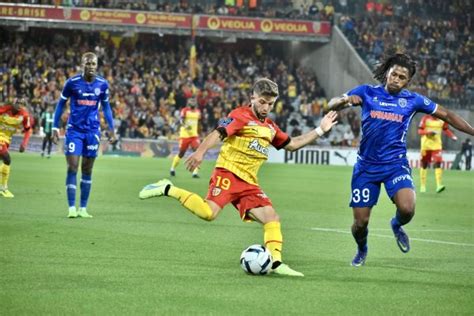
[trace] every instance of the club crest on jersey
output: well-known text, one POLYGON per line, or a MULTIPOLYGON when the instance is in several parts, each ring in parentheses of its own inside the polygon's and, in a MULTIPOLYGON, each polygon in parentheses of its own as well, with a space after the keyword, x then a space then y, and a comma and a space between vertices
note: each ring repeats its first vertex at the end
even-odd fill
POLYGON ((260 144, 257 139, 254 139, 254 140, 250 142, 248 148, 256 151, 268 157, 268 151, 269 151, 268 147, 265 147, 260 144))
POLYGON ((398 101, 399 106, 403 108, 407 106, 407 100, 404 98, 400 98, 398 101))
POLYGON ((425 97, 424 99, 424 103, 425 105, 429 105, 430 104, 430 100, 425 97))
POLYGON ((95 95, 98 96, 100 95, 100 88, 95 88, 94 91, 95 95))
POLYGON ((214 196, 218 196, 222 191, 222 189, 217 187, 214 187, 211 192, 211 195, 214 196))

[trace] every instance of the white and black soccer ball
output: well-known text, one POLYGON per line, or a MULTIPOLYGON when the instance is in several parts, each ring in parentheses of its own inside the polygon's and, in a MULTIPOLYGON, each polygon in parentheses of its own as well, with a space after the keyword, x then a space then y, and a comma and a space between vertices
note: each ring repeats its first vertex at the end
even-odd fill
POLYGON ((257 275, 263 275, 268 274, 272 266, 272 258, 271 254, 268 249, 261 245, 255 244, 245 249, 242 253, 240 258, 240 262, 242 269, 246 272, 250 274, 257 275))

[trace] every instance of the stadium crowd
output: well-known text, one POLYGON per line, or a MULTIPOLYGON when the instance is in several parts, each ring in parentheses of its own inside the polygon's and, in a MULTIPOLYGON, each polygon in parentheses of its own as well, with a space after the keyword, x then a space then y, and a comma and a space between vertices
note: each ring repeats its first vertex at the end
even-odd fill
MULTIPOLYGON (((157 35, 136 35, 130 39, 104 32, 95 34, 78 32, 57 31, 53 37, 46 36, 47 30, 31 29, 27 33, 0 31, 2 42, 11 44, 1 47, 0 84, 0 103, 6 102, 13 96, 23 92, 30 98, 30 109, 36 121, 48 107, 56 105, 66 79, 79 71, 80 57, 86 50, 93 50, 99 57, 99 73, 107 79, 111 86, 111 103, 115 116, 119 137, 141 138, 176 137, 180 110, 190 97, 195 97, 203 114, 201 134, 206 134, 216 126, 218 120, 226 115, 230 110, 247 102, 251 87, 256 78, 264 76, 279 82, 281 95, 271 116, 284 130, 294 136, 317 126, 327 102, 325 94, 314 75, 263 42, 250 41, 242 45, 245 49, 238 49, 236 44, 219 45, 200 38, 197 47, 198 62, 197 76, 193 79, 189 71, 189 42, 179 37, 161 37, 157 35)), ((355 145, 359 130, 359 122, 355 113, 345 116, 341 125, 324 142, 337 145, 355 145)), ((67 118, 66 114, 63 118, 64 125, 67 118)))
POLYGON ((412 89, 426 95, 434 100, 451 107, 468 105, 474 103, 474 80, 473 71, 474 61, 473 56, 474 44, 472 14, 474 10, 474 3, 469 0, 444 1, 440 0, 407 0, 373 1, 355 1, 358 7, 355 14, 342 16, 339 21, 341 28, 362 58, 373 68, 377 65, 385 53, 395 51, 405 51, 412 55, 417 56, 418 64, 418 73, 411 85, 412 89))
POLYGON ((332 21, 335 10, 345 11, 347 5, 347 1, 333 1, 308 0, 304 0, 295 5, 294 1, 286 0, 199 0, 192 1, 186 0, 175 1, 155 0, 139 0, 135 1, 125 0, 10 0, 5 2, 75 7, 86 7, 127 10, 154 11, 177 13, 200 14, 225 15, 294 19, 321 20, 328 20, 332 21))

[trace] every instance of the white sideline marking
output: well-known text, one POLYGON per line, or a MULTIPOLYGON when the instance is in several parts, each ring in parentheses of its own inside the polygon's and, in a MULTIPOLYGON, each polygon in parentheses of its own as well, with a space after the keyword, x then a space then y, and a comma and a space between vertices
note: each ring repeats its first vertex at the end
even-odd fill
MULTIPOLYGON (((414 238, 410 237, 410 240, 420 241, 424 242, 440 244, 443 244, 459 246, 474 247, 474 244, 465 243, 461 243, 444 241, 428 239, 414 238)), ((311 230, 317 231, 330 232, 347 234, 351 234, 351 232, 347 230, 336 229, 328 228, 312 227, 311 230)), ((394 238, 393 235, 388 235, 376 234, 370 233, 370 236, 373 236, 385 238, 394 238)))

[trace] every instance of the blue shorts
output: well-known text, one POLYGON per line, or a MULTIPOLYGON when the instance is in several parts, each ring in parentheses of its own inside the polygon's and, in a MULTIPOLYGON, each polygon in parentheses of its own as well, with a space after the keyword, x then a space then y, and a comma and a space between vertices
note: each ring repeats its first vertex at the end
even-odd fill
POLYGON ((414 190, 414 187, 410 168, 407 160, 403 160, 397 163, 386 165, 378 165, 363 163, 358 161, 354 167, 351 185, 352 189, 350 207, 371 207, 377 204, 378 199, 380 192, 381 183, 383 183, 388 196, 392 199, 399 190, 405 188, 409 188, 414 190))
POLYGON ((66 133, 64 147, 64 152, 66 156, 73 155, 77 156, 81 156, 89 158, 93 158, 97 157, 100 144, 100 131, 86 132, 81 132, 74 130, 68 129, 66 133))

